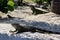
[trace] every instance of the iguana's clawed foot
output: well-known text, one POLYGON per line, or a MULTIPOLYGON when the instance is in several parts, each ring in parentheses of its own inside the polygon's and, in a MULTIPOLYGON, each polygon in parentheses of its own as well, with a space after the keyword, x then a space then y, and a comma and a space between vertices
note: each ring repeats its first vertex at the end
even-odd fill
POLYGON ((16 30, 12 31, 13 30, 8 31, 13 34, 15 34, 19 31, 16 30))

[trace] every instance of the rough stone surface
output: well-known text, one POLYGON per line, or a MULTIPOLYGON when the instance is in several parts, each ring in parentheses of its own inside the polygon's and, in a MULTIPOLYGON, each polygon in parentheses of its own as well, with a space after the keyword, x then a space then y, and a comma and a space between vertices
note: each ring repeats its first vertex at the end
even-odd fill
POLYGON ((36 33, 38 32, 34 33, 27 32, 16 34, 12 34, 8 31, 10 30, 13 30, 14 29, 11 24, 12 23, 18 23, 24 26, 31 26, 43 29, 55 32, 60 32, 60 16, 53 13, 52 12, 44 14, 35 15, 31 15, 32 12, 29 7, 23 7, 25 6, 21 7, 20 7, 12 12, 9 12, 9 16, 10 14, 13 18, 14 17, 16 18, 4 19, 0 19, 0 40, 60 40, 59 36, 60 38, 60 35, 58 34, 49 34, 45 33, 47 34, 41 33, 36 33), (20 9, 21 9, 21 10, 20 11, 20 9), (27 10, 28 10, 28 11, 27 12, 27 10))
POLYGON ((17 34, 13 34, 9 32, 9 30, 14 29, 11 25, 12 24, 5 24, 7 23, 4 24, 0 23, 0 40, 60 40, 60 35, 58 34, 51 34, 45 33, 47 34, 42 33, 34 32, 36 33, 26 32, 25 32, 17 34))
POLYGON ((24 7, 26 8, 20 7, 20 9, 19 10, 15 10, 8 15, 10 15, 14 17, 17 17, 15 18, 5 20, 7 19, 3 20, 1 20, 1 23, 18 23, 24 26, 31 26, 45 30, 56 32, 59 32, 60 34, 60 16, 51 12, 49 13, 44 14, 34 15, 31 14, 32 12, 29 7, 24 7), (22 9, 22 10, 21 11, 21 9, 22 9), (26 9, 26 10, 25 11, 25 9, 26 9), (28 11, 27 12, 27 10, 28 10, 28 11))

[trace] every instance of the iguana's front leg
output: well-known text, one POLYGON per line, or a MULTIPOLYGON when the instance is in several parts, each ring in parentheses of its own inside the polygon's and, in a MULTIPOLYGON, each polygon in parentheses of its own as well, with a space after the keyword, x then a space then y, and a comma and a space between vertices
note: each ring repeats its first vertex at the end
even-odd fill
POLYGON ((12 30, 8 31, 11 32, 13 34, 18 32, 17 29, 13 31, 12 30))

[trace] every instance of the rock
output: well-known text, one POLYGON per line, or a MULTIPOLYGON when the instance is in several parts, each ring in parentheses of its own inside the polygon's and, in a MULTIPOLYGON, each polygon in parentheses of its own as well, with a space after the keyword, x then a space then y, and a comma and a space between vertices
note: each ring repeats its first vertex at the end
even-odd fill
POLYGON ((0 12, 0 18, 4 19, 2 18, 8 18, 7 14, 0 12))
MULTIPOLYGON (((0 20, 0 23, 8 23, 12 24, 13 23, 17 23, 27 27, 31 27, 30 26, 44 30, 56 33, 56 32, 59 33, 60 33, 60 15, 55 14, 51 12, 50 13, 35 15, 37 16, 33 15, 26 15, 28 14, 24 12, 28 12, 26 10, 28 10, 30 10, 25 7, 25 9, 26 9, 25 11, 24 9, 20 10, 20 9, 16 11, 11 12, 12 17, 13 16, 18 18, 14 18, 5 20, 0 20), (12 15, 12 14, 13 14, 14 15, 12 15), (24 15, 23 16, 23 14, 24 14, 24 15), (22 18, 22 19, 21 20, 21 18, 22 18)), ((22 6, 22 8, 23 8, 23 7, 22 6)), ((29 11, 29 12, 30 12, 31 11, 29 11)))

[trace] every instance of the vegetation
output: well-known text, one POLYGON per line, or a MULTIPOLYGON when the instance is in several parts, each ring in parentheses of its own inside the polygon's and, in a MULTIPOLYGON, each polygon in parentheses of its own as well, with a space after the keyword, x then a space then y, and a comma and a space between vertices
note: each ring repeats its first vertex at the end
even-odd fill
POLYGON ((33 2, 37 3, 40 2, 38 3, 43 2, 41 3, 47 2, 45 3, 50 4, 50 1, 52 0, 33 0, 33 2))
POLYGON ((34 0, 32 1, 38 4, 36 5, 40 5, 38 6, 43 5, 43 7, 41 8, 47 9, 48 5, 52 4, 51 3, 51 0, 34 0))
POLYGON ((18 5, 21 5, 23 2, 23 0, 18 0, 18 5))
MULTIPOLYGON (((36 6, 37 4, 39 8, 42 4, 42 9, 46 9, 47 10, 49 5, 51 4, 51 0, 34 0, 32 1, 36 3, 36 6)), ((33 13, 31 14, 37 15, 38 14, 42 14, 47 13, 41 10, 36 9, 34 6, 31 6, 31 9, 33 13)), ((49 11, 50 11, 50 10, 49 9, 49 11)))
MULTIPOLYGON (((14 4, 12 0, 0 0, 0 11, 5 12, 3 13, 7 13, 9 11, 13 11, 14 9, 14 4)), ((33 1, 34 2, 38 4, 36 5, 40 5, 38 6, 43 5, 42 7, 43 9, 47 9, 48 5, 52 4, 51 3, 50 4, 51 0, 18 0, 19 5, 18 3, 19 6, 23 1, 28 1, 29 2, 33 1)), ((31 7, 31 10, 34 12, 31 14, 36 14, 34 15, 41 13, 41 11, 36 9, 33 7, 31 7)), ((42 13, 44 13, 43 11, 42 13)))
POLYGON ((13 11, 14 9, 14 4, 12 0, 0 0, 0 11, 6 13, 9 11, 13 11))

